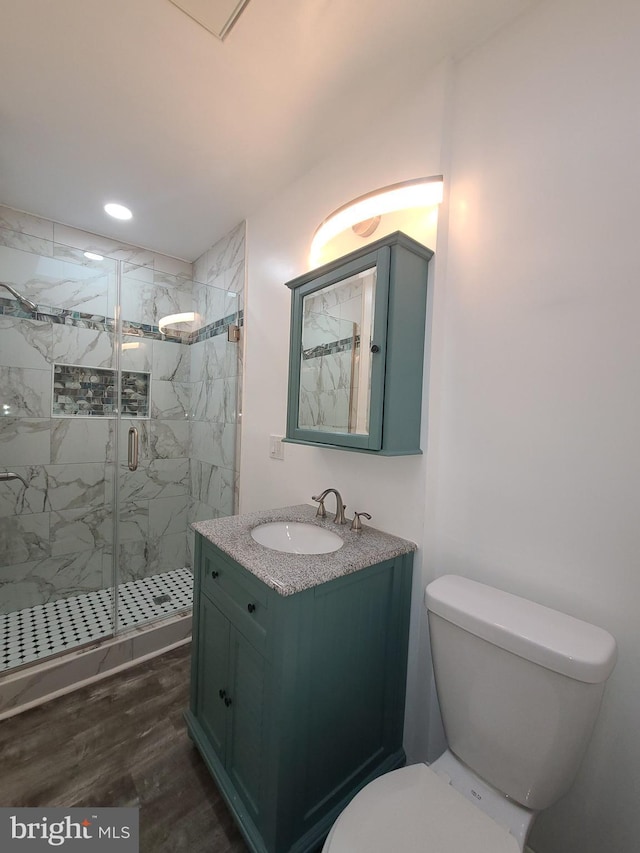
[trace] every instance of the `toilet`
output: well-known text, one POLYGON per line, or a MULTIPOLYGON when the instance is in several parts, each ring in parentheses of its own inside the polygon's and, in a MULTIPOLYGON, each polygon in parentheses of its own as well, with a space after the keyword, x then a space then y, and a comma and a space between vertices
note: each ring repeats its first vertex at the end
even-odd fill
POLYGON ((432 765, 414 764, 388 773, 369 783, 358 793, 334 823, 321 853, 522 853, 535 816, 563 796, 572 783, 591 736, 606 681, 616 662, 616 641, 607 631, 536 603, 459 576, 446 575, 427 585, 426 596, 436 687, 449 748, 432 765))

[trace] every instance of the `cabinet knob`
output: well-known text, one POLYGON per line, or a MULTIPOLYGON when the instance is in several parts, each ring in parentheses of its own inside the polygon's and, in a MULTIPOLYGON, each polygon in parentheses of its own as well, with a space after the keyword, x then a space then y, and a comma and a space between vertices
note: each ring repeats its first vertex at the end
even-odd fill
POLYGON ((211 573, 211 574, 212 579, 216 579, 219 576, 219 572, 215 570, 214 569, 211 573))
POLYGON ((219 697, 222 699, 224 699, 226 695, 226 691, 224 689, 220 689, 219 692, 219 697))
POLYGON ((370 348, 370 351, 373 353, 378 353, 380 350, 380 346, 376 344, 372 344, 370 348))
POLYGON ((247 609, 249 613, 251 613, 255 612, 256 608, 256 606, 254 603, 250 603, 247 605, 247 609))
POLYGON ((226 707, 228 707, 232 704, 232 700, 228 696, 224 698, 224 703, 226 707))

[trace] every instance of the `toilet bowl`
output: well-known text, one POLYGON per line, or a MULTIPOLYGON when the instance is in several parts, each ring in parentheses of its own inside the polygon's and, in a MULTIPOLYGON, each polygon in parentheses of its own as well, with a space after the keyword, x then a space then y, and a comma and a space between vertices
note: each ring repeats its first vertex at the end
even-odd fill
POLYGON ((561 797, 569 789, 590 738, 606 681, 616 662, 616 644, 611 634, 597 627, 521 598, 457 576, 443 576, 427 587, 426 594, 436 686, 449 748, 432 765, 415 764, 385 774, 364 787, 336 820, 324 844, 324 853, 522 853, 536 814, 561 797))

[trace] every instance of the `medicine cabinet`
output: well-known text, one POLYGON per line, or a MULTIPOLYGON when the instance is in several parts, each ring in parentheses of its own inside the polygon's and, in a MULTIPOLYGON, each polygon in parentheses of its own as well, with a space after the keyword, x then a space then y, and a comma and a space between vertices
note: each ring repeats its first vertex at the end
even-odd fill
POLYGON ((396 232, 287 283, 292 292, 287 433, 285 441, 388 455, 420 454, 420 423, 425 334, 428 264, 434 252, 401 232, 396 232))

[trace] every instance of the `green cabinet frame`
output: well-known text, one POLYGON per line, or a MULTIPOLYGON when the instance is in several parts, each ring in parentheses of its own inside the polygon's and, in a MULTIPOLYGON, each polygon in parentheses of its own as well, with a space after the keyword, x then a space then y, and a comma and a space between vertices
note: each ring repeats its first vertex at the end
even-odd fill
POLYGON ((253 853, 309 853, 317 848, 344 807, 359 789, 380 774, 404 765, 403 734, 412 566, 412 552, 293 595, 282 597, 197 533, 196 552, 191 706, 186 715, 189 731, 218 785, 253 853))
POLYGON ((401 232, 396 232, 287 283, 292 292, 287 423, 286 442, 390 455, 420 455, 420 436, 428 267, 433 252, 401 232), (300 426, 298 412, 300 395, 303 313, 303 298, 375 266, 376 280, 369 408, 369 434, 328 431, 300 426))

